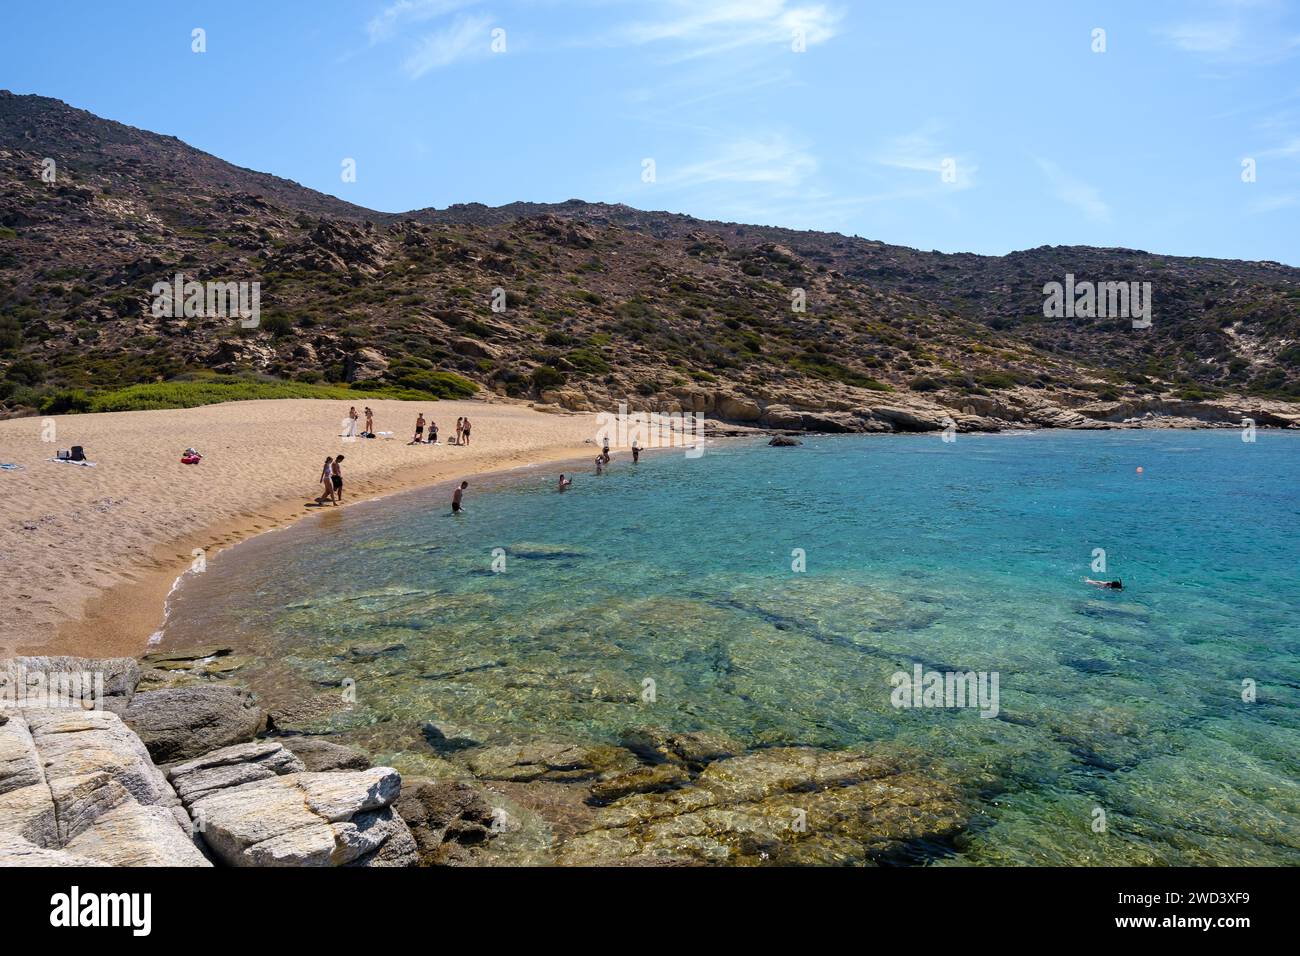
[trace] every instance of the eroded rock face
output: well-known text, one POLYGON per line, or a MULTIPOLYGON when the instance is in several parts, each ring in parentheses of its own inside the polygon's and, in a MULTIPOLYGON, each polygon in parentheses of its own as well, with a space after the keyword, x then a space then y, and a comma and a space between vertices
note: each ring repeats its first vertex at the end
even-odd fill
POLYGON ((160 763, 189 760, 233 744, 251 741, 265 726, 265 713, 258 704, 256 696, 247 690, 222 686, 192 686, 137 693, 130 701, 123 716, 127 723, 139 736, 155 760, 160 763))
POLYGON ((231 866, 329 866, 350 865, 405 866, 414 863, 417 848, 407 826, 390 807, 401 789, 401 777, 393 768, 380 767, 356 772, 291 773, 204 794, 188 806, 208 846, 221 861, 231 866), (378 853, 390 840, 395 842, 382 854, 378 853))
POLYGON ((571 864, 674 862, 744 865, 775 864, 841 865, 910 854, 920 843, 948 839, 965 825, 966 815, 953 789, 923 771, 906 767, 894 759, 850 751, 837 752, 804 747, 788 747, 757 751, 710 763, 689 786, 663 793, 639 793, 620 799, 598 812, 592 824, 560 847, 559 861, 571 864))
POLYGON ((73 855, 113 865, 195 866, 208 864, 193 840, 192 827, 172 787, 153 764, 141 740, 112 712, 57 708, 40 710, 31 709, 10 713, 0 729, 0 830, 45 850, 66 850, 73 855))

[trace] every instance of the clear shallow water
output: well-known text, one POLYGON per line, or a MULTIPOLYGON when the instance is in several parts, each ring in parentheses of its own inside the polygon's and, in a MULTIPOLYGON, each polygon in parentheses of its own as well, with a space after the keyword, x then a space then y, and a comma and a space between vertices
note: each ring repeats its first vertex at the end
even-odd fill
POLYGON ((636 725, 725 731, 751 746, 794 744, 920 750, 978 809, 944 864, 1298 864, 1300 853, 1300 436, 1261 431, 1255 445, 1225 431, 962 435, 951 445, 931 436, 809 438, 800 449, 746 441, 715 444, 698 460, 671 451, 645 457, 636 469, 621 455, 605 478, 582 473, 569 493, 556 494, 551 470, 473 483, 462 518, 449 516, 445 487, 328 514, 242 545, 216 559, 178 592, 165 644, 235 640, 259 656, 255 679, 303 699, 296 728, 335 732, 406 765, 432 755, 419 730, 429 719, 476 739, 557 738, 611 743, 636 725), (982 720, 974 710, 893 708, 889 675, 919 663, 933 669, 998 672, 1000 717, 982 720), (1081 583, 1084 576, 1124 578, 1124 593, 1104 593, 1081 583), (356 705, 336 706, 344 679, 356 680, 356 705), (404 645, 380 656, 357 658, 352 647, 404 645), (1093 548, 1106 549, 1107 573, 1092 573, 1093 548), (1242 702, 1242 679, 1258 683, 1258 702, 1242 702), (1096 806, 1108 816, 1105 835, 1091 829, 1096 806), (806 572, 790 570, 795 547, 806 552, 806 572), (641 700, 645 679, 655 681, 656 702, 641 700), (491 570, 496 548, 505 549, 505 571, 491 570))

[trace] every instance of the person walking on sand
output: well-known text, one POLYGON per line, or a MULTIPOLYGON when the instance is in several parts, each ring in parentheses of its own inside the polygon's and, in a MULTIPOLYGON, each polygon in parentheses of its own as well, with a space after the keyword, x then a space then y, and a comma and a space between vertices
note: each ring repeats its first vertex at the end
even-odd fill
POLYGON ((356 407, 352 406, 349 411, 344 435, 341 437, 350 438, 355 438, 357 423, 359 417, 356 407))
POLYGON ((454 490, 452 501, 452 513, 463 513, 462 499, 464 491, 468 486, 468 481, 462 481, 460 485, 454 490))
POLYGON ((463 444, 468 445, 470 442, 470 435, 471 427, 470 420, 466 417, 463 421, 462 429, 463 437, 463 444))
POLYGON ((413 440, 409 444, 418 444, 423 443, 423 435, 426 422, 422 413, 418 413, 415 428, 413 440))
POLYGON ((365 418, 365 437, 374 438, 374 431, 373 412, 371 408, 367 406, 364 410, 365 418))
POLYGON ((332 490, 333 489, 331 477, 332 473, 333 456, 329 456, 325 460, 321 474, 318 480, 323 488, 322 494, 315 499, 318 504, 323 504, 326 499, 332 499, 333 495, 332 490))
POLYGON ((343 480, 340 465, 346 456, 340 455, 335 458, 331 468, 331 482, 335 505, 341 502, 343 497, 343 480))
POLYGON ((463 429, 463 418, 458 417, 455 429, 455 438, 453 444, 460 445, 463 429))

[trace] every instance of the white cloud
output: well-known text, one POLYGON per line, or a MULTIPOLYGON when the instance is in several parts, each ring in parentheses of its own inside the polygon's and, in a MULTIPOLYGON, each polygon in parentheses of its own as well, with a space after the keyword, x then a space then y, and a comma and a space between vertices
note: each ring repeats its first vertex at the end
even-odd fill
POLYGON ((804 149, 792 145, 780 134, 770 134, 765 136, 740 140, 728 144, 709 157, 660 175, 658 185, 673 187, 699 186, 720 183, 745 184, 760 184, 785 190, 799 189, 818 169, 817 159, 804 149))
POLYGON ((837 34, 842 12, 822 4, 791 5, 787 0, 729 0, 707 4, 692 0, 669 0, 657 6, 667 8, 665 14, 655 19, 636 22, 604 38, 608 45, 668 44, 676 47, 680 56, 693 57, 746 46, 783 44, 789 49, 798 31, 808 48, 825 42, 837 34))
POLYGON ((1111 208, 1101 197, 1099 191, 1091 185, 1076 178, 1051 161, 1039 158, 1034 159, 1045 174, 1058 199, 1078 209, 1087 219, 1094 222, 1108 222, 1111 217, 1111 208))
POLYGON ((877 154, 872 157, 875 163, 891 168, 933 175, 935 182, 949 189, 965 190, 972 187, 978 167, 968 157, 957 155, 939 143, 937 125, 932 123, 916 131, 891 138, 877 154), (949 170, 954 178, 951 182, 945 182, 942 177, 949 170))
POLYGON ((458 61, 488 55, 490 40, 489 29, 494 19, 489 16, 461 16, 448 27, 421 37, 415 50, 403 61, 403 68, 410 79, 417 79, 431 70, 447 66, 458 61))
POLYGON ((395 36, 404 24, 425 22, 474 4, 479 0, 396 0, 369 21, 366 26, 366 32, 372 45, 386 41, 395 36))
POLYGON ((1287 6, 1274 0, 1206 0, 1205 15, 1166 27, 1159 31, 1167 41, 1185 52, 1220 62, 1257 64, 1285 60, 1300 52, 1300 35, 1289 20, 1287 6))

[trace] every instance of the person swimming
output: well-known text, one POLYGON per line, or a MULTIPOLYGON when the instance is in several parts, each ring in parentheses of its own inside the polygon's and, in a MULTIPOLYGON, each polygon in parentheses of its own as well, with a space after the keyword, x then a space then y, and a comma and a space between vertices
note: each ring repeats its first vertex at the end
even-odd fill
POLYGON ((1122 579, 1117 579, 1113 581, 1101 581, 1085 578, 1085 582, 1097 587, 1105 589, 1123 590, 1122 579))
POLYGON ((557 490, 562 492, 568 489, 572 483, 572 479, 568 478, 561 472, 559 479, 557 490))

